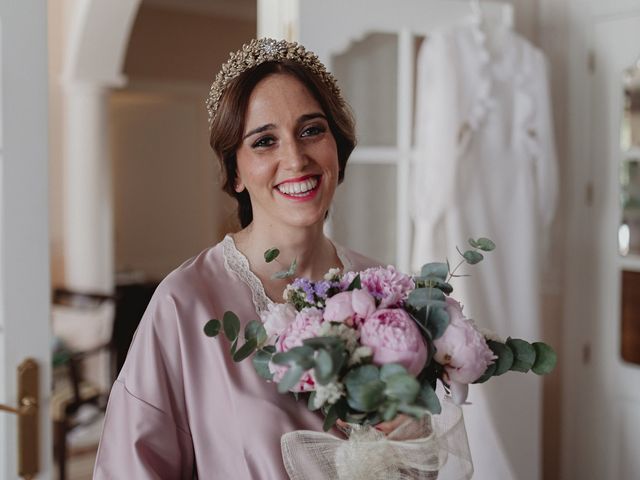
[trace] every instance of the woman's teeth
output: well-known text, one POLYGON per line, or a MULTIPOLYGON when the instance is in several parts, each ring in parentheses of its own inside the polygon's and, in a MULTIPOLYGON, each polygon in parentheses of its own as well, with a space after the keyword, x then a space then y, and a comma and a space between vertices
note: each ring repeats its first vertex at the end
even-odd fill
POLYGON ((300 182, 288 182, 281 184, 277 186, 278 190, 282 193, 293 196, 303 196, 309 191, 314 189, 318 184, 318 177, 311 177, 304 181, 300 182))

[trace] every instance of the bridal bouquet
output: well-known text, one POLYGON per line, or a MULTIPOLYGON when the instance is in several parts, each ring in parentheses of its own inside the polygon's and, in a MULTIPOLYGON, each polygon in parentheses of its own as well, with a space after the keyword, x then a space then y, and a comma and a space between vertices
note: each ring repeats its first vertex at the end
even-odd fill
MULTIPOLYGON (((419 276, 412 277, 398 271, 392 266, 371 268, 358 272, 330 270, 320 282, 297 277, 286 289, 283 296, 285 302, 272 304, 261 315, 261 319, 249 322, 244 329, 244 343, 240 345, 240 322, 235 314, 226 311, 222 320, 212 319, 204 327, 206 335, 216 337, 221 331, 232 343, 231 350, 234 360, 240 361, 252 355, 257 374, 276 383, 280 393, 306 394, 309 409, 322 411, 325 417, 323 430, 328 431, 339 418, 352 426, 351 434, 367 432, 379 440, 382 435, 367 426, 392 419, 400 413, 423 420, 442 413, 442 405, 435 392, 437 381, 441 382, 455 404, 465 403, 469 384, 480 383, 509 371, 547 373, 555 367, 555 352, 544 343, 511 338, 502 341, 494 335, 480 330, 473 321, 465 317, 461 304, 451 296, 453 289, 450 282, 462 264, 475 264, 483 260, 483 254, 496 248, 491 239, 469 239, 471 249, 461 253, 462 259, 453 270, 448 263, 431 263, 424 265, 419 276)), ((432 463, 425 471, 434 472, 441 468, 444 460, 437 455, 425 463, 432 463)), ((264 253, 266 261, 272 261, 279 252, 273 249, 264 253)), ((342 470, 348 469, 354 463, 344 461, 342 470)), ((434 433, 432 424, 427 424, 427 433, 434 433)), ((414 470, 421 467, 414 462, 409 462, 414 470)), ((344 449, 333 454, 345 457, 344 449)), ((375 453, 369 460, 381 457, 375 453)), ((348 473, 338 478, 350 478, 348 473)))

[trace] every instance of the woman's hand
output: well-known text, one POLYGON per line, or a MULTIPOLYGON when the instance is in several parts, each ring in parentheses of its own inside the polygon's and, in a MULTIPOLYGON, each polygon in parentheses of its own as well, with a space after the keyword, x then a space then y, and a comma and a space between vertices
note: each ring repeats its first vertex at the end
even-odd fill
MULTIPOLYGON (((379 423, 374 426, 375 428, 386 435, 390 434, 390 433, 396 429, 406 421, 410 417, 404 414, 398 414, 395 418, 389 421, 379 423)), ((339 427, 343 429, 347 428, 348 424, 342 420, 338 419, 336 423, 339 427)))

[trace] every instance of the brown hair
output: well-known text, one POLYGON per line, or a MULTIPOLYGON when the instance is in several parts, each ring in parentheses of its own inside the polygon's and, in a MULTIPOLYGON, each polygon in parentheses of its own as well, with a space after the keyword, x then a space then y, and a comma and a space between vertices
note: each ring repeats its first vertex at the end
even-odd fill
POLYGON ((220 161, 224 176, 222 189, 238 201, 238 217, 243 228, 252 222, 253 216, 250 198, 246 189, 239 193, 235 191, 237 175, 237 162, 236 153, 241 144, 245 126, 247 108, 250 96, 253 90, 260 81, 269 75, 279 73, 292 75, 303 83, 319 104, 327 118, 330 129, 336 141, 339 166, 339 184, 343 181, 347 161, 356 144, 354 120, 350 109, 342 100, 332 93, 325 83, 302 65, 293 61, 284 60, 265 62, 254 68, 244 72, 228 84, 222 97, 211 126, 210 144, 220 161))

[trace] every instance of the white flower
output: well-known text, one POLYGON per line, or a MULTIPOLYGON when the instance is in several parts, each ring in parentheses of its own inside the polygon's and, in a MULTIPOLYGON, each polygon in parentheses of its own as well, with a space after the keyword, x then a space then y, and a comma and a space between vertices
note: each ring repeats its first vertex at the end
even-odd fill
POLYGON ((318 336, 333 336, 342 339, 345 343, 346 349, 351 353, 358 347, 359 343, 358 341, 359 337, 358 331, 342 323, 339 324, 330 322, 324 322, 320 328, 318 336))
POLYGON ((283 298, 285 302, 289 302, 290 295, 293 291, 297 290, 290 284, 288 284, 285 289, 283 293, 283 298))
POLYGON ((345 392, 343 384, 338 382, 331 382, 323 386, 316 382, 315 390, 314 407, 318 408, 322 407, 326 403, 332 404, 336 403, 345 392))
POLYGON ((338 268, 331 268, 324 276, 324 280, 330 281, 339 279, 340 269, 338 268))
POLYGON ((293 306, 287 303, 283 304, 270 304, 267 310, 262 312, 260 316, 268 338, 268 343, 273 344, 277 336, 281 334, 287 327, 290 324, 295 320, 297 312, 293 306))
POLYGON ((350 357, 348 362, 348 366, 352 366, 361 363, 365 359, 372 356, 373 352, 371 348, 367 346, 360 346, 355 349, 350 357))
POLYGON ((476 326, 476 327, 484 337, 488 340, 490 340, 502 343, 506 343, 507 342, 496 333, 490 330, 485 328, 481 328, 476 326))

